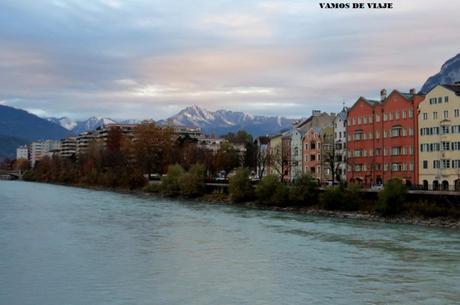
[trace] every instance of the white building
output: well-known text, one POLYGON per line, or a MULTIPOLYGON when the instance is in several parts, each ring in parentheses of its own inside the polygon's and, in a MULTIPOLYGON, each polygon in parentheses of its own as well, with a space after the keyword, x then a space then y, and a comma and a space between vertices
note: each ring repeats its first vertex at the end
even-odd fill
POLYGON ((303 134, 296 128, 292 128, 289 132, 291 148, 291 152, 290 154, 291 158, 290 163, 291 166, 290 171, 290 179, 291 181, 298 178, 302 175, 302 142, 303 134))
POLYGON ((17 160, 22 159, 29 160, 29 147, 27 145, 23 145, 23 146, 18 147, 16 151, 16 158, 17 160))
POLYGON ((39 141, 33 142, 30 146, 30 158, 32 167, 34 167, 37 161, 39 161, 45 156, 51 156, 53 152, 58 151, 60 148, 60 141, 54 140, 47 140, 43 141, 39 141))
POLYGON ((340 113, 338 113, 333 122, 334 126, 334 134, 335 152, 336 174, 335 180, 338 181, 340 177, 340 181, 346 181, 347 159, 347 137, 346 132, 347 118, 347 114, 348 110, 345 106, 340 113))

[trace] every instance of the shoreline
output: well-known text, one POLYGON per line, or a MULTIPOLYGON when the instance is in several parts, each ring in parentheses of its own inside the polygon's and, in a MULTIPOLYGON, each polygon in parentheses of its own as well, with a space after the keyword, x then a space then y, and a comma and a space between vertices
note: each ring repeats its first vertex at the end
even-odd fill
POLYGON ((236 206, 254 209, 275 211, 309 215, 329 218, 358 220, 374 222, 397 224, 415 225, 427 227, 452 229, 456 230, 460 230, 460 220, 452 217, 426 217, 415 215, 402 214, 384 217, 372 212, 360 211, 350 211, 328 210, 320 208, 316 205, 305 207, 292 207, 272 206, 260 204, 255 202, 237 203, 231 202, 229 195, 215 194, 206 194, 200 197, 193 198, 177 197, 170 197, 164 196, 159 193, 148 192, 141 189, 134 190, 123 188, 113 188, 101 186, 94 186, 90 185, 57 183, 34 181, 24 181, 28 182, 48 184, 89 189, 97 191, 105 191, 132 195, 173 199, 184 201, 223 205, 236 206))

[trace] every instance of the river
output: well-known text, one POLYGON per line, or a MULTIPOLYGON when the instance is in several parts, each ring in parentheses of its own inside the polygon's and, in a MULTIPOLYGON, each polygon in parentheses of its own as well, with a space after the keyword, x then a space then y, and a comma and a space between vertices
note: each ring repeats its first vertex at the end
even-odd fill
POLYGON ((460 232, 454 230, 341 219, 332 219, 292 213, 258 210, 234 206, 171 200, 150 196, 126 194, 36 183, 3 180, 0 184, 0 304, 10 305, 169 304, 203 305, 210 304, 447 304, 460 304, 460 232))

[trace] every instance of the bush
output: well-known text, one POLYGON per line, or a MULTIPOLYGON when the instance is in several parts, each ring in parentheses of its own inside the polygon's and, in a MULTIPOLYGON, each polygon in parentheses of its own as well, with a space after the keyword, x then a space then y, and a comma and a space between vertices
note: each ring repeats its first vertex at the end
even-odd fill
MULTIPOLYGON (((265 204, 274 204, 278 203, 282 201, 283 197, 287 197, 286 193, 287 187, 280 182, 278 176, 273 175, 269 175, 262 178, 262 179, 257 186, 255 191, 258 202, 265 204)), ((288 198, 283 198, 286 199, 288 198)))
POLYGON ((407 188, 402 182, 399 178, 393 178, 386 182, 383 189, 378 194, 378 204, 377 211, 383 215, 391 215, 399 213, 402 209, 405 201, 405 197, 407 193, 407 188))
POLYGON ((249 169, 245 168, 238 168, 234 176, 230 178, 229 185, 229 191, 232 201, 236 202, 240 202, 247 201, 253 199, 254 195, 254 190, 251 182, 249 178, 250 173, 249 169))
POLYGON ((324 209, 331 210, 354 211, 359 209, 361 198, 359 193, 360 189, 359 185, 354 184, 350 184, 347 188, 342 184, 338 186, 331 186, 326 188, 323 193, 320 194, 319 199, 321 205, 324 209))
POLYGON ((278 206, 283 206, 288 205, 289 200, 290 190, 284 183, 279 183, 276 188, 268 203, 271 205, 278 206))
POLYGON ((181 194, 187 197, 195 197, 203 195, 205 192, 205 167, 201 164, 194 164, 187 173, 183 174, 179 179, 179 185, 181 194))
POLYGON ((179 181, 181 177, 184 173, 184 169, 178 164, 174 165, 170 165, 168 168, 167 175, 163 177, 162 176, 161 183, 161 188, 160 186, 161 193, 167 196, 176 196, 180 194, 180 186, 179 181))
POLYGON ((319 186, 316 180, 309 175, 305 174, 294 180, 289 195, 289 200, 291 204, 298 205, 312 205, 318 202, 318 194, 319 186))
POLYGON ((161 184, 153 183, 151 184, 147 184, 143 189, 143 191, 150 193, 160 193, 161 191, 161 184))
POLYGON ((278 177, 274 175, 270 175, 263 177, 257 186, 255 190, 256 197, 259 202, 262 203, 269 203, 271 198, 274 194, 278 185, 281 184, 278 177))

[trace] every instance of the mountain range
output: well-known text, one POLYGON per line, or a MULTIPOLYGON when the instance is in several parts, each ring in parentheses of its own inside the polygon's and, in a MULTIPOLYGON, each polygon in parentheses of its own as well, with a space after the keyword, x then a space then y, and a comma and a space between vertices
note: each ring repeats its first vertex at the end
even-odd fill
MULTIPOLYGON (((95 129, 105 124, 118 123, 138 123, 138 120, 116 120, 105 117, 92 117, 86 120, 76 121, 66 117, 54 118, 42 118, 22 110, 11 107, 0 105, 0 158, 15 158, 15 150, 17 146, 41 139, 58 139, 95 129)), ((165 120, 157 121, 161 124, 171 123, 181 125, 188 125, 201 127, 205 133, 219 135, 244 129, 254 136, 278 133, 280 130, 289 128, 294 120, 276 116, 256 116, 245 113, 225 110, 210 111, 195 105, 186 108, 165 120)), ((428 78, 422 87, 421 93, 426 93, 439 84, 445 84, 460 81, 460 54, 457 55, 445 62, 438 73, 428 78)))
POLYGON ((0 105, 0 159, 7 158, 14 158, 17 146, 29 143, 35 140, 44 139, 59 139, 70 135, 73 133, 59 125, 52 123, 26 111, 7 106, 0 105))
MULTIPOLYGON (((289 128, 294 120, 281 117, 254 116, 243 112, 237 112, 225 110, 210 111, 195 105, 184 109, 167 119, 158 121, 158 124, 163 125, 170 123, 177 125, 194 126, 202 128, 205 133, 210 134, 220 135, 244 129, 253 135, 269 134, 276 133, 283 129, 289 128)), ((92 117, 87 120, 79 121, 75 121, 65 117, 59 118, 45 118, 49 121, 59 125, 75 134, 90 130, 93 130, 103 125, 117 123, 133 124, 141 122, 138 120, 115 120, 110 118, 98 117, 92 117)))
POLYGON ((420 91, 421 93, 425 94, 427 93, 438 84, 451 84, 460 81, 460 53, 445 62, 442 66, 440 71, 436 74, 428 78, 422 87, 420 91))

